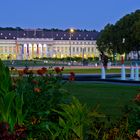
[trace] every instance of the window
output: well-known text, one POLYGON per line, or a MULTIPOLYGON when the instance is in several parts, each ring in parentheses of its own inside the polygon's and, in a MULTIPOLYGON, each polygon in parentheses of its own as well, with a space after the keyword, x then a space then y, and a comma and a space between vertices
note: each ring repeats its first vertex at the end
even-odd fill
POLYGON ((78 53, 79 49, 78 46, 76 50, 78 53))
POLYGON ((75 47, 73 47, 73 52, 75 52, 75 47))
POLYGON ((83 52, 82 46, 80 49, 80 52, 83 52))
POLYGON ((0 34, 3 35, 3 33, 0 34))
POLYGON ((9 36, 11 36, 11 33, 9 33, 9 36))
POLYGON ((10 53, 14 52, 12 51, 12 47, 9 47, 9 53, 10 53))

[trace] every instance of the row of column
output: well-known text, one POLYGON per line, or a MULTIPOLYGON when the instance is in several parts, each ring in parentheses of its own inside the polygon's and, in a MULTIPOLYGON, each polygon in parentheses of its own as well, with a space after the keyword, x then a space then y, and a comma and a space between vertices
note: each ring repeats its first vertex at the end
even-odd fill
POLYGON ((48 53, 48 48, 47 44, 21 44, 20 47, 20 52, 19 52, 23 59, 31 59, 37 57, 43 57, 47 56, 49 52, 48 53))

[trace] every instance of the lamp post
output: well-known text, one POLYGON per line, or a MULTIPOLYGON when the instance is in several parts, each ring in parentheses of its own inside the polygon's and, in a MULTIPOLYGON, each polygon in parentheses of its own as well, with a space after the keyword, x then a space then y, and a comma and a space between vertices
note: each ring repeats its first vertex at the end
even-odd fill
POLYGON ((74 29, 72 28, 71 27, 69 32, 70 34, 70 39, 69 37, 70 43, 70 50, 69 48, 70 56, 70 63, 71 65, 71 61, 72 53, 71 46, 72 34, 74 33, 74 29))

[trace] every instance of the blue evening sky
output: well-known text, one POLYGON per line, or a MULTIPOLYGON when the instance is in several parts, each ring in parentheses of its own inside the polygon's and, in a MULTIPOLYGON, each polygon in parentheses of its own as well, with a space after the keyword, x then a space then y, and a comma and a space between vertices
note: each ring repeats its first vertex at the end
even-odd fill
POLYGON ((94 29, 99 31, 108 23, 115 23, 120 18, 125 15, 135 11, 135 10, 140 9, 140 0, 0 0, 0 27, 12 27, 33 28, 55 28, 66 29, 72 27, 80 29, 94 29))

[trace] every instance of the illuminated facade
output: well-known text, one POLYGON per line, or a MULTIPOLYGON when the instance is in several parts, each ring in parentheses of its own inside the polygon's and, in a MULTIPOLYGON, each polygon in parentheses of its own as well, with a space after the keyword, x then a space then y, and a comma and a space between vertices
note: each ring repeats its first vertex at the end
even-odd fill
POLYGON ((0 30, 0 58, 3 59, 16 59, 20 60, 27 59, 32 59, 38 57, 38 58, 47 57, 54 57, 61 58, 70 56, 73 57, 85 57, 83 58, 92 57, 98 57, 99 55, 97 48, 96 42, 97 36, 98 38, 99 33, 94 31, 75 31, 70 37, 70 33, 68 31, 64 31, 58 30, 59 31, 47 30, 26 30, 20 29, 22 30, 18 30, 14 29, 16 30, 0 30))

